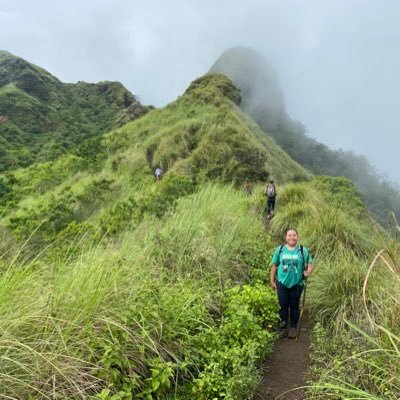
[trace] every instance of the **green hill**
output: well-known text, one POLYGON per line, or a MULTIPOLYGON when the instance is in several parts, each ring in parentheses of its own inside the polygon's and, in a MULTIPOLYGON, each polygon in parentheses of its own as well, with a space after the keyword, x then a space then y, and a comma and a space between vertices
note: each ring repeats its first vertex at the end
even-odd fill
POLYGON ((116 126, 144 114, 148 109, 142 106, 130 92, 117 82, 104 82, 93 84, 82 82, 75 84, 67 84, 63 83, 43 69, 5 51, 0 51, 0 172, 22 166, 28 166, 34 162, 52 160, 78 146, 85 140, 96 137, 116 126))
POLYGON ((235 185, 239 187, 245 182, 263 182, 272 177, 279 183, 292 180, 303 180, 312 177, 307 172, 283 152, 270 137, 264 134, 256 124, 238 108, 240 92, 223 75, 207 75, 192 83, 183 96, 163 109, 154 110, 143 117, 105 135, 101 142, 93 141, 73 155, 65 156, 54 162, 33 165, 27 169, 7 173, 2 179, 3 195, 0 201, 4 209, 4 226, 13 232, 17 239, 24 240, 38 227, 33 239, 49 241, 72 224, 84 224, 88 220, 101 221, 102 231, 114 230, 118 227, 108 227, 104 221, 117 205, 131 201, 133 209, 129 212, 141 214, 150 207, 160 207, 159 214, 168 206, 168 191, 177 189, 193 191, 198 184, 212 180, 235 185), (166 173, 165 182, 155 188, 152 179, 153 171, 159 165, 166 173), (60 206, 63 210, 62 223, 54 224, 50 216, 60 206), (161 202, 150 206, 146 196, 155 197, 151 201, 161 202), (51 226, 52 235, 48 236, 47 229, 51 226))
POLYGON ((398 185, 390 182, 379 174, 364 156, 357 155, 351 151, 334 150, 306 135, 306 129, 300 122, 292 120, 286 113, 284 99, 275 71, 260 54, 250 48, 234 47, 224 52, 211 67, 209 71, 225 74, 232 79, 235 85, 240 88, 243 96, 241 108, 253 118, 266 133, 267 131, 290 156, 305 168, 318 175, 344 176, 352 180, 357 186, 370 210, 383 226, 388 226, 392 218, 391 214, 393 211, 399 221, 400 215, 400 189, 398 185))
POLYGON ((52 161, 5 173, 0 178, 1 234, 0 283, 0 397, 40 399, 208 399, 250 400, 258 384, 260 363, 271 351, 277 325, 276 295, 268 288, 270 259, 286 228, 297 225, 304 244, 310 247, 317 264, 315 276, 310 279, 310 309, 319 322, 314 357, 315 370, 331 372, 314 376, 316 397, 338 395, 341 388, 328 387, 338 382, 364 390, 367 375, 374 377, 367 390, 378 398, 391 398, 399 382, 395 372, 400 363, 391 346, 398 341, 398 282, 372 273, 368 289, 370 315, 364 313, 362 283, 376 250, 387 246, 391 264, 397 265, 399 245, 370 219, 359 194, 348 178, 314 177, 294 161, 239 108, 241 92, 222 74, 209 74, 194 81, 182 96, 162 109, 149 111, 146 115, 83 145, 76 151, 52 161), (270 177, 278 184, 277 213, 266 229, 263 220, 263 184, 270 177), (165 171, 163 179, 156 183, 152 173, 157 165, 165 171), (346 359, 352 357, 351 374, 346 374, 346 359), (242 188, 244 181, 252 183, 252 194, 242 188), (378 347, 389 357, 373 357, 378 347), (384 329, 369 326, 372 319, 384 329), (360 330, 367 331, 372 340, 367 340, 360 330))

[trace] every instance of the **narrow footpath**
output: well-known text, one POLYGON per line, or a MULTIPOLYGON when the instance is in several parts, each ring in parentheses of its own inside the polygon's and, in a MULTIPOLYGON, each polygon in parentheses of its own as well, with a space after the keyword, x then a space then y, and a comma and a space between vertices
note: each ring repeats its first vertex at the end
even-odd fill
POLYGON ((275 344, 273 353, 262 367, 263 375, 262 381, 254 397, 254 400, 301 400, 306 398, 305 391, 299 388, 306 385, 304 374, 308 371, 309 365, 310 343, 310 323, 306 309, 302 319, 300 335, 298 341, 286 338, 279 339, 275 344))

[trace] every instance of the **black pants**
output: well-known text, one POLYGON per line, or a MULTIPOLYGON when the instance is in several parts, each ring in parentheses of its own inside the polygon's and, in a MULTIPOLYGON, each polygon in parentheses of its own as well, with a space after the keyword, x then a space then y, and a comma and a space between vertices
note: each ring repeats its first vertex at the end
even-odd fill
POLYGON ((275 197, 267 197, 266 209, 268 214, 269 214, 274 211, 275 207, 275 197))
POLYGON ((279 313, 281 321, 281 328, 286 328, 288 324, 289 318, 289 309, 290 311, 290 328, 296 328, 299 319, 300 311, 299 307, 301 295, 303 289, 303 285, 296 285, 290 288, 285 287, 284 285, 277 281, 277 289, 278 299, 280 307, 279 313))

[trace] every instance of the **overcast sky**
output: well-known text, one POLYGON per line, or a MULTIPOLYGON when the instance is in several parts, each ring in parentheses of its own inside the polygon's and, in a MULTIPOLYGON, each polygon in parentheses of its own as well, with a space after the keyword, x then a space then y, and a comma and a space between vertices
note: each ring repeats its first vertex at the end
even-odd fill
POLYGON ((251 47, 260 52, 277 71, 285 96, 287 112, 291 117, 304 123, 309 135, 334 148, 352 149, 358 153, 366 154, 376 169, 400 183, 399 147, 400 81, 400 0, 180 0, 108 0, 0 0, 0 49, 7 50, 45 68, 64 82, 114 80, 120 81, 146 104, 161 106, 171 101, 181 94, 192 80, 205 73, 223 51, 235 45, 251 47))

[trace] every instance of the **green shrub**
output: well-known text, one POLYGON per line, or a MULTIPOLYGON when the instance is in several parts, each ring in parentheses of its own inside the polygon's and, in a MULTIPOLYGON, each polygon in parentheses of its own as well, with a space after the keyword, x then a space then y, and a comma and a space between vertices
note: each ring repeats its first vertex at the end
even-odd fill
POLYGON ((247 285, 230 289, 226 292, 224 317, 218 329, 212 328, 203 332, 196 340, 200 341, 196 346, 206 349, 203 356, 204 369, 194 381, 193 391, 198 399, 251 399, 258 382, 258 374, 255 367, 271 349, 273 334, 271 333, 278 320, 277 312, 278 308, 275 294, 266 286, 258 284, 254 286, 247 285))
POLYGON ((199 175, 211 179, 218 179, 224 182, 229 183, 233 182, 238 186, 242 185, 244 181, 265 181, 268 177, 268 172, 265 166, 265 151, 246 140, 242 135, 240 135, 236 128, 228 126, 225 131, 221 132, 219 136, 215 137, 209 137, 207 142, 200 144, 197 149, 193 152, 192 161, 192 167, 194 172, 199 175))
POLYGON ((250 242, 245 244, 244 248, 240 256, 240 260, 249 267, 249 274, 252 282, 256 282, 258 281, 268 285, 270 281, 270 268, 273 249, 274 246, 265 236, 261 235, 254 240, 250 242))
POLYGON ((174 206, 180 197, 193 193, 195 189, 193 181, 187 177, 170 174, 163 179, 153 188, 153 191, 147 193, 138 198, 137 203, 141 213, 148 213, 160 217, 166 213, 170 208, 174 206))
POLYGON ((240 104, 241 100, 240 90, 235 87, 230 79, 221 74, 212 73, 199 78, 192 82, 188 89, 186 90, 185 95, 190 96, 199 101, 199 100, 205 103, 215 102, 213 103, 219 106, 222 101, 221 97, 225 97, 237 105, 240 104))
POLYGON ((237 287, 228 290, 226 294, 226 303, 225 316, 234 316, 239 308, 244 305, 256 319, 257 323, 264 328, 271 330, 275 328, 278 322, 277 316, 279 307, 277 301, 276 293, 271 290, 269 286, 258 283, 255 286, 245 285, 241 288, 237 287))
POLYGON ((284 186, 279 192, 279 200, 280 204, 285 205, 291 203, 304 203, 305 200, 309 200, 309 189, 310 185, 307 183, 305 184, 289 184, 284 186))
POLYGON ((97 179, 92 181, 85 187, 83 191, 78 194, 74 197, 73 207, 74 213, 74 217, 77 221, 81 221, 85 220, 100 208, 100 206, 104 201, 107 196, 111 193, 113 180, 107 179, 101 178, 103 179, 97 179))
POLYGON ((115 204, 112 208, 108 209, 101 214, 99 218, 98 222, 103 233, 106 234, 116 235, 129 227, 134 226, 134 224, 139 222, 141 218, 141 214, 138 206, 134 198, 130 197, 127 201, 121 201, 115 204))
POLYGON ((10 192, 11 192, 12 189, 8 186, 4 179, 5 178, 0 177, 0 202, 4 196, 10 192))

